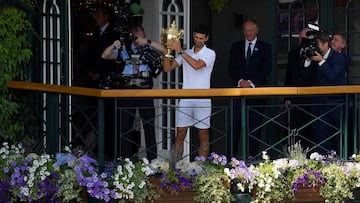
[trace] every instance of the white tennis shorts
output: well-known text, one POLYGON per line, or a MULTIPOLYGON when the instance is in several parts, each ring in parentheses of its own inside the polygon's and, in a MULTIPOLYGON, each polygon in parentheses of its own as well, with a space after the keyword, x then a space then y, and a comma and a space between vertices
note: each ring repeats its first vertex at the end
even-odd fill
POLYGON ((187 100, 182 99, 179 101, 179 105, 176 110, 177 114, 177 127, 187 127, 194 126, 199 129, 206 129, 210 128, 211 105, 211 99, 187 100))

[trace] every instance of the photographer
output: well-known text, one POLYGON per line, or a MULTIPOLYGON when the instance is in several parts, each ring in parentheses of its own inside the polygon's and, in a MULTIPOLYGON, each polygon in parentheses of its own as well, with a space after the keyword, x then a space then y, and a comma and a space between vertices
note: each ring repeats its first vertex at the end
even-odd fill
MULTIPOLYGON (((144 30, 141 25, 133 25, 130 29, 130 33, 129 40, 122 41, 116 40, 105 49, 102 54, 102 58, 120 61, 124 62, 124 67, 122 73, 123 76, 130 77, 130 83, 134 85, 128 85, 128 88, 134 88, 134 92, 136 88, 152 88, 152 69, 148 63, 144 63, 145 60, 141 50, 145 47, 156 50, 159 52, 163 52, 164 50, 163 46, 146 38, 144 30)), ((118 101, 118 108, 125 108, 125 110, 119 109, 122 111, 118 115, 121 122, 120 126, 121 152, 121 156, 125 158, 127 157, 131 157, 138 151, 136 151, 139 144, 137 140, 135 140, 131 133, 136 113, 136 108, 138 110, 143 122, 143 126, 145 134, 145 138, 147 154, 147 158, 150 160, 157 158, 157 150, 154 125, 155 110, 154 107, 153 99, 123 99, 118 101)))
MULTIPOLYGON (((318 32, 316 35, 316 40, 317 46, 313 48, 305 47, 306 58, 304 65, 305 77, 315 77, 316 81, 316 85, 325 86, 346 85, 346 63, 344 57, 339 53, 331 49, 331 36, 323 32, 318 32)), ((332 135, 337 132, 340 126, 341 112, 340 106, 333 109, 336 104, 345 102, 343 96, 318 96, 314 102, 317 104, 323 104, 318 109, 318 114, 314 114, 322 117, 321 118, 316 127, 316 134, 318 143, 322 142, 332 135)), ((332 138, 321 144, 321 150, 326 150, 322 152, 327 152, 330 150, 338 151, 339 147, 339 136, 332 138)))

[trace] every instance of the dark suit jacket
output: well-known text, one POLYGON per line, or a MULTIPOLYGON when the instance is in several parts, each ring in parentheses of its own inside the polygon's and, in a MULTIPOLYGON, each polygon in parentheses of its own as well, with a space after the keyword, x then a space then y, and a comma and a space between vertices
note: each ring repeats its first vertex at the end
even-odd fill
POLYGON ((101 36, 99 36, 98 32, 95 31, 93 36, 94 36, 92 44, 91 56, 92 57, 88 59, 92 61, 92 64, 91 71, 98 73, 100 73, 100 75, 116 71, 116 64, 114 60, 106 60, 101 58, 102 52, 117 39, 117 36, 113 28, 112 24, 108 24, 110 25, 106 28, 101 36))
POLYGON ((271 70, 271 49, 270 44, 259 40, 258 39, 254 47, 253 52, 250 58, 249 66, 246 65, 245 52, 245 42, 243 39, 242 41, 236 42, 232 45, 231 49, 229 62, 228 69, 230 76, 233 82, 234 86, 237 86, 239 80, 241 79, 250 80, 254 83, 256 87, 265 86, 267 82, 267 77, 271 70))
POLYGON ((310 66, 311 67, 305 67, 306 73, 306 77, 312 77, 313 72, 315 72, 317 81, 316 85, 323 86, 345 85, 346 85, 346 79, 347 63, 345 60, 344 56, 339 53, 332 50, 331 50, 327 59, 326 58, 326 62, 319 66, 317 62, 312 62, 310 66))
MULTIPOLYGON (((315 73, 316 79, 316 85, 321 86, 327 86, 346 85, 347 83, 346 81, 347 63, 343 55, 335 51, 331 50, 327 59, 325 60, 327 61, 320 66, 319 67, 318 62, 312 62, 310 66, 305 68, 306 72, 305 73, 306 77, 312 77, 315 73)), ((334 96, 330 97, 326 96, 322 96, 318 101, 320 103, 340 102, 344 99, 340 96, 334 96)))
POLYGON ((304 86, 309 86, 310 84, 309 82, 305 80, 303 76, 304 66, 304 62, 305 58, 304 55, 300 55, 301 46, 296 48, 291 50, 288 54, 288 59, 286 71, 285 80, 285 86, 299 87, 304 86))

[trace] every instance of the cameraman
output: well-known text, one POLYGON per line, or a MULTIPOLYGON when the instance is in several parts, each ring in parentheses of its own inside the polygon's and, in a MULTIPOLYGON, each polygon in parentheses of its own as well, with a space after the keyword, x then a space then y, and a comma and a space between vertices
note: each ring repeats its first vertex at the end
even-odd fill
MULTIPOLYGON (((137 151, 139 144, 137 140, 135 140, 131 133, 136 113, 137 108, 141 117, 145 134, 147 158, 150 160, 157 158, 157 147, 155 135, 154 122, 155 112, 153 99, 134 99, 130 98, 128 99, 124 99, 118 100, 118 108, 126 108, 117 114, 121 122, 120 126, 121 132, 120 131, 121 155, 123 158, 132 157, 137 151)), ((152 88, 151 67, 147 64, 142 62, 141 54, 141 48, 147 46, 160 52, 164 52, 163 46, 146 38, 144 28, 140 25, 133 25, 130 29, 130 41, 124 41, 116 40, 103 51, 102 58, 123 61, 125 65, 122 74, 125 75, 130 76, 135 79, 144 79, 145 78, 148 83, 145 88, 152 88)), ((138 87, 138 88, 142 88, 143 81, 138 87)))
MULTIPOLYGON (((327 34, 323 32, 318 32, 316 38, 317 46, 315 50, 311 50, 305 49, 306 55, 306 59, 304 63, 305 71, 305 75, 308 77, 316 77, 317 86, 325 86, 346 85, 346 63, 344 57, 339 53, 331 48, 331 37, 327 34)), ((314 114, 322 117, 315 129, 317 137, 318 143, 322 142, 330 136, 337 132, 340 126, 341 110, 339 107, 334 108, 336 104, 345 102, 343 96, 320 96, 316 98, 315 104, 323 104, 318 109, 318 114, 314 114)), ((329 152, 329 150, 333 150, 338 151, 339 147, 339 135, 328 140, 320 145, 323 152, 329 152)))

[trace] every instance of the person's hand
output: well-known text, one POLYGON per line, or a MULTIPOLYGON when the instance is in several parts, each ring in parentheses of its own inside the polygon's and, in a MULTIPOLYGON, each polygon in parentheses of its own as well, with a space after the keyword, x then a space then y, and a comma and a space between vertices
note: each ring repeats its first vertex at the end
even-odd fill
POLYGON ((320 61, 324 60, 322 55, 320 53, 316 52, 315 53, 316 55, 311 57, 311 60, 318 62, 322 62, 320 61))
POLYGON ((239 87, 244 88, 251 88, 251 83, 247 80, 241 80, 239 84, 239 87))
POLYGON ((175 50, 177 52, 181 51, 182 49, 180 42, 178 39, 172 39, 168 40, 167 44, 167 48, 172 49, 170 50, 175 50))
POLYGON ((121 48, 121 44, 120 40, 115 40, 113 44, 113 47, 117 49, 120 49, 121 48))

